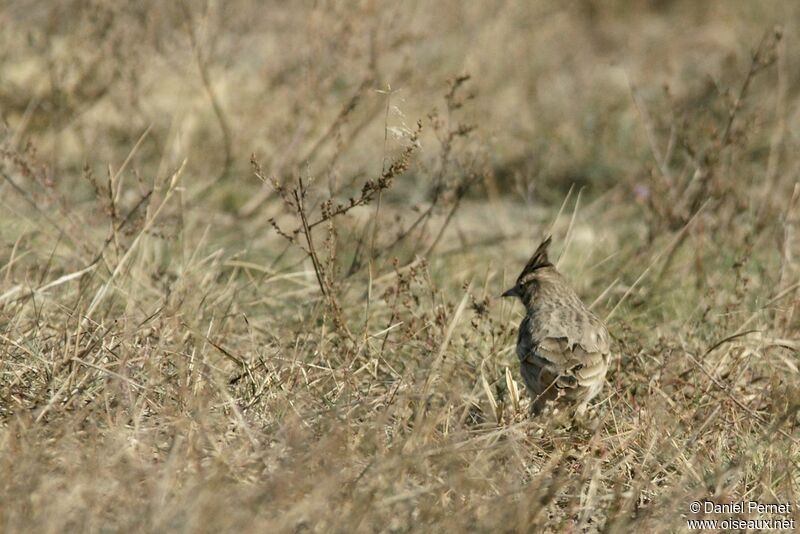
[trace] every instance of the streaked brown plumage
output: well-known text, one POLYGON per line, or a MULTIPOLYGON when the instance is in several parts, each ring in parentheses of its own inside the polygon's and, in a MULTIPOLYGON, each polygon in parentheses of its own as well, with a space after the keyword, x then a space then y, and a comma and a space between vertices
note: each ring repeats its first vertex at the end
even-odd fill
POLYGON ((604 323, 586 307, 564 278, 548 260, 547 251, 551 241, 549 236, 539 246, 519 276, 515 285, 502 295, 519 297, 526 308, 526 315, 520 324, 517 346, 517 354, 520 360, 521 373, 533 401, 532 410, 538 414, 548 401, 556 400, 575 404, 579 414, 584 412, 590 400, 598 394, 603 386, 610 356, 609 334, 604 323))

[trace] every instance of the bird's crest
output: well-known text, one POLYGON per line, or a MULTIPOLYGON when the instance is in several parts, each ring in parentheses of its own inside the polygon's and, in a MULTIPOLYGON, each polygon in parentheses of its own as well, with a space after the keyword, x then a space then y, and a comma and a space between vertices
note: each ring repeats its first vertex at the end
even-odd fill
POLYGON ((520 281, 535 270, 545 267, 552 266, 552 263, 548 260, 547 250, 551 242, 552 238, 551 236, 547 236, 537 248, 527 263, 518 279, 520 281))

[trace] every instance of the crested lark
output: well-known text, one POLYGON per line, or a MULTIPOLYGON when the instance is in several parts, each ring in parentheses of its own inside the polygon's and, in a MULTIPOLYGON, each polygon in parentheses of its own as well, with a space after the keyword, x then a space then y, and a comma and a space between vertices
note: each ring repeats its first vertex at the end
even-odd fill
POLYGON ((532 411, 537 415, 548 401, 566 401, 577 406, 578 416, 585 411, 589 401, 602 389, 609 361, 610 351, 609 335, 604 322, 588 309, 548 259, 547 250, 552 238, 548 237, 539 246, 519 276, 514 286, 503 294, 504 297, 514 296, 519 298, 526 307, 526 314, 520 325, 516 351, 520 360, 521 374, 533 400, 532 411))

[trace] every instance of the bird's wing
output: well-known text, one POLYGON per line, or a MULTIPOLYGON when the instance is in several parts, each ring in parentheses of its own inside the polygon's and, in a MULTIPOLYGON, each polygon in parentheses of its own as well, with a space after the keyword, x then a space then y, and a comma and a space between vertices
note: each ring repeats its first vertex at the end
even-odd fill
POLYGON ((555 387, 564 388, 590 387, 599 380, 604 378, 608 363, 608 351, 589 351, 581 344, 573 344, 565 337, 547 337, 539 340, 526 355, 525 361, 540 369, 540 382, 545 383, 555 382, 555 387))
POLYGON ((527 316, 521 325, 517 349, 520 360, 530 366, 531 373, 538 378, 539 383, 543 388, 553 384, 558 388, 592 387, 604 379, 608 364, 610 351, 609 335, 605 326, 600 319, 583 307, 574 306, 570 309, 545 305, 539 307, 534 314, 527 316))
POLYGON ((610 338, 606 326, 595 315, 589 315, 587 322, 589 326, 583 329, 580 338, 575 341, 575 345, 579 346, 588 353, 595 353, 610 354, 610 338))
POLYGON ((608 332, 603 322, 577 301, 577 305, 567 310, 553 306, 542 306, 536 311, 535 316, 529 320, 528 325, 533 340, 565 339, 568 347, 579 346, 587 353, 610 353, 610 345, 608 332))

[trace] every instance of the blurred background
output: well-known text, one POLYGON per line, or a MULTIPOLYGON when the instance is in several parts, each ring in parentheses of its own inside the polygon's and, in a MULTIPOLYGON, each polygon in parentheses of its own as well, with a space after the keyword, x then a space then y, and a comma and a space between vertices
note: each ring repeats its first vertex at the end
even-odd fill
MULTIPOLYGON (((142 135, 147 132, 130 164, 141 173, 152 175, 188 158, 186 188, 206 191, 230 213, 240 212, 260 186, 250 170, 250 154, 255 154, 267 174, 283 177, 302 173, 342 182, 359 173, 373 174, 380 169, 383 153, 402 149, 404 135, 436 110, 443 118, 448 81, 469 74, 463 93, 467 97, 455 120, 476 128, 465 150, 486 166, 480 195, 519 193, 519 185, 536 189, 536 200, 557 200, 572 186, 591 186, 586 192, 597 195, 623 183, 647 185, 654 148, 679 172, 682 161, 680 138, 716 128, 714 113, 724 117, 736 97, 748 69, 752 51, 775 25, 788 24, 779 70, 754 79, 745 106, 763 114, 750 135, 763 139, 755 149, 768 152, 771 120, 783 120, 786 144, 797 140, 797 109, 790 105, 797 93, 797 55, 792 32, 799 8, 792 2, 587 1, 557 2, 483 2, 472 6, 457 2, 235 2, 137 2, 69 1, 53 4, 11 1, 2 9, 2 90, 0 97, 4 122, 18 145, 31 140, 59 187, 71 189, 85 164, 100 173, 107 162, 119 167, 142 135)), ((431 165, 438 153, 434 130, 425 123, 418 165, 431 165)), ((428 185, 417 169, 415 190, 428 185)))

